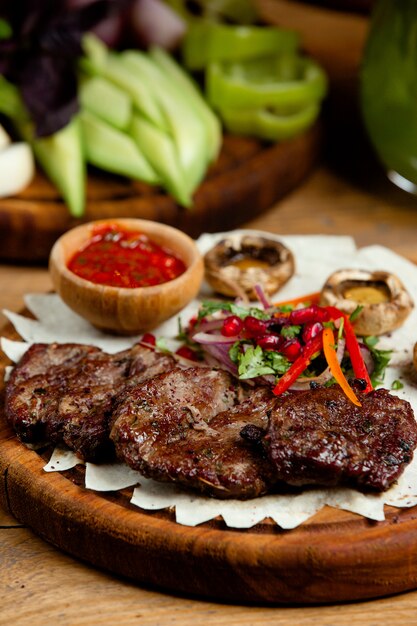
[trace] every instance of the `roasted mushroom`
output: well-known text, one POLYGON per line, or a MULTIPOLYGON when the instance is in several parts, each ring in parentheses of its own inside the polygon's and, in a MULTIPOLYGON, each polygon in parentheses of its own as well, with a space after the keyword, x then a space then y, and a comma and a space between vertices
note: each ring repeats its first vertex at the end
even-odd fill
POLYGON ((254 235, 239 235, 231 236, 221 241, 206 253, 204 260, 207 281, 216 292, 231 297, 237 296, 252 300, 257 298, 255 286, 260 285, 266 295, 271 295, 279 289, 290 279, 294 272, 295 266, 293 254, 285 245, 278 241, 254 235))
POLYGON ((334 306, 348 314, 352 314, 359 305, 362 309, 353 322, 357 334, 364 336, 385 334, 401 326, 412 310, 414 304, 406 289, 398 277, 390 273, 382 271, 369 271, 358 269, 345 269, 334 272, 327 280, 321 292, 320 304, 334 306))

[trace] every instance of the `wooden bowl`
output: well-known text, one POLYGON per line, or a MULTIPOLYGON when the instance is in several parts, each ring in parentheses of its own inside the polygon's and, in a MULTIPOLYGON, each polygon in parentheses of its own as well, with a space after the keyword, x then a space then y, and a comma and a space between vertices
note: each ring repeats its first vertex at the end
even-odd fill
POLYGON ((148 220, 121 218, 90 222, 69 230, 56 241, 50 254, 49 267, 53 283, 56 291, 70 308, 100 329, 120 334, 136 334, 150 330, 177 313, 196 296, 199 290, 204 271, 203 260, 194 241, 186 234, 170 226, 148 220), (68 269, 68 263, 72 256, 90 240, 96 226, 105 224, 118 226, 124 230, 139 231, 146 235, 157 244, 168 248, 180 258, 186 266, 186 271, 177 278, 159 285, 135 288, 117 287, 96 284, 80 277, 68 269))

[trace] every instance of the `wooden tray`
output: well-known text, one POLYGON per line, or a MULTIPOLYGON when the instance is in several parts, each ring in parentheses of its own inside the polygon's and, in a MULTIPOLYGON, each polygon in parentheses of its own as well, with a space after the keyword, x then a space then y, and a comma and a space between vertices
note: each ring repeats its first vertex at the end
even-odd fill
POLYGON ((192 210, 185 210, 159 189, 137 182, 93 172, 89 175, 87 189, 87 206, 84 220, 73 220, 54 188, 40 173, 28 188, 18 196, 0 200, 0 260, 45 261, 55 240, 64 232, 81 221, 112 217, 135 217, 155 220, 176 226, 194 237, 205 231, 229 230, 247 221, 271 206, 299 184, 312 169, 320 153, 321 135, 320 127, 316 125, 306 133, 292 140, 269 146, 254 139, 226 135, 220 157, 196 192, 192 210))
POLYGON ((375 2, 375 0, 292 0, 297 2, 301 2, 327 8, 336 11, 356 12, 366 14, 370 13, 375 2))
MULTIPOLYGON (((130 505, 131 489, 102 495, 83 488, 83 469, 79 467, 66 472, 47 474, 42 470, 47 454, 43 456, 19 443, 4 419, 2 388, 0 402, 0 503, 5 509, 47 541, 78 558, 115 574, 125 576, 139 583, 155 585, 162 589, 239 603, 250 602, 294 604, 329 603, 370 598, 406 591, 417 587, 417 507, 406 509, 386 508, 386 521, 373 523, 359 516, 326 507, 310 520, 294 530, 284 531, 268 520, 249 530, 241 531, 227 528, 220 518, 194 528, 178 525, 169 511, 149 513, 130 505)), ((2 335, 17 338, 15 331, 9 325, 2 329, 2 335)), ((7 359, 3 356, 0 360, 0 376, 7 359)))

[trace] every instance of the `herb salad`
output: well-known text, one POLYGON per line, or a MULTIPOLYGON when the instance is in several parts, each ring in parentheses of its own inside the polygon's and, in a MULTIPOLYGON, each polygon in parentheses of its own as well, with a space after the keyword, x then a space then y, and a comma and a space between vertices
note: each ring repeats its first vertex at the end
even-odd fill
POLYGON ((185 327, 180 327, 179 338, 184 342, 177 352, 180 356, 226 369, 241 380, 270 385, 276 395, 292 390, 308 389, 312 385, 330 386, 338 383, 353 403, 360 404, 349 381, 359 379, 366 393, 382 384, 386 368, 390 362, 391 351, 377 349, 377 337, 357 337, 354 330, 355 317, 360 313, 360 307, 350 316, 333 307, 319 305, 319 294, 315 293, 293 300, 270 305, 260 293, 260 306, 245 306, 239 302, 215 301, 203 302, 197 314, 185 327))

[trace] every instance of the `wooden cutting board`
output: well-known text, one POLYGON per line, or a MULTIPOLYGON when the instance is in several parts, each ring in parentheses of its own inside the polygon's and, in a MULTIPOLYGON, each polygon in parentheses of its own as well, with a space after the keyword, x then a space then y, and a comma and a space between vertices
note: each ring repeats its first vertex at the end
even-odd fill
POLYGON ((193 207, 190 211, 180 207, 160 189, 136 182, 91 171, 88 178, 86 212, 83 220, 73 219, 53 186, 39 172, 31 185, 16 197, 0 199, 0 260, 45 261, 55 240, 65 231, 81 222, 110 217, 130 217, 150 219, 173 225, 195 237, 204 232, 212 232, 231 229, 255 217, 300 184, 315 164, 320 153, 321 139, 321 129, 317 124, 307 132, 291 140, 273 145, 263 143, 254 139, 235 136, 225 136, 220 156, 195 194, 193 207))
MULTIPOLYGON (((371 598, 406 591, 417 587, 417 507, 406 509, 386 508, 386 521, 373 522, 356 515, 326 507, 297 529, 284 531, 268 519, 249 530, 228 529, 220 518, 193 528, 176 524, 172 511, 146 512, 130 504, 131 489, 105 494, 90 491, 84 488, 83 468, 79 466, 67 472, 47 474, 42 470, 49 452, 41 454, 28 449, 19 442, 4 419, 4 388, 2 388, 0 402, 0 503, 5 509, 47 541, 85 562, 143 584, 190 595, 240 603, 246 602, 296 604, 330 603, 371 598)), ((0 333, 14 339, 18 336, 9 324, 0 333)), ((0 360, 0 377, 6 362, 4 355, 0 360)))

